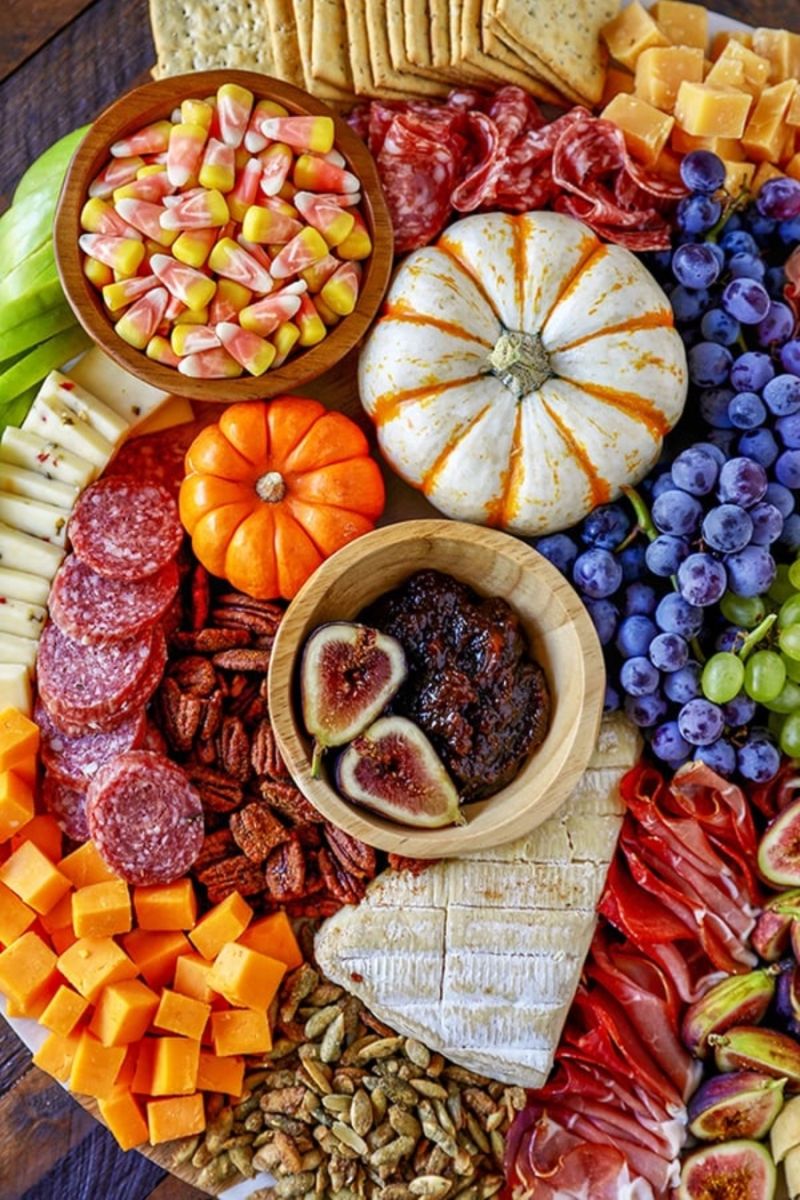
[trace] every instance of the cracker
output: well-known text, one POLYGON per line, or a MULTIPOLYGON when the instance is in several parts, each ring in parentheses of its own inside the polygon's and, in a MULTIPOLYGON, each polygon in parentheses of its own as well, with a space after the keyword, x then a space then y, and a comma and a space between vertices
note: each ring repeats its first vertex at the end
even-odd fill
POLYGON ((157 63, 153 73, 156 78, 187 72, 219 68, 234 68, 258 70, 266 74, 274 74, 275 65, 272 53, 265 0, 150 0, 150 18, 157 55, 157 63))
POLYGON ((464 61, 495 79, 507 83, 517 84, 538 98, 548 101, 553 99, 553 90, 536 76, 530 68, 524 70, 505 60, 499 60, 490 56, 484 52, 482 38, 482 0, 462 0, 461 27, 461 53, 464 61))
MULTIPOLYGON (((364 8, 370 66, 375 85, 381 89, 389 88, 406 94, 439 97, 447 96, 451 88, 447 83, 425 78, 395 70, 392 64, 388 28, 387 0, 365 0, 364 8)), ((388 0, 389 6, 396 10, 396 0, 388 0)), ((402 22, 399 23, 399 33, 401 41, 403 37, 402 22)))
POLYGON ((344 102, 352 98, 352 94, 346 90, 314 78, 312 70, 312 33, 313 17, 312 0, 292 0, 301 74, 301 86, 322 100, 334 102, 344 102))
POLYGON ((493 80, 487 71, 467 60, 463 51, 462 38, 463 8, 462 0, 449 0, 448 23, 448 37, 450 49, 450 60, 451 66, 459 71, 464 82, 469 83, 482 87, 493 84, 493 80))
MULTIPOLYGON (((431 35, 432 16, 429 12, 428 0, 402 0, 404 45, 407 59, 414 66, 430 69, 434 66, 431 35)), ((396 5, 389 2, 389 13, 391 14, 396 5)), ((393 54, 394 66, 398 66, 393 54)))
POLYGON ((353 78, 349 54, 345 8, 343 0, 312 0, 311 43, 311 73, 312 79, 329 85, 349 94, 354 93, 353 78))
POLYGON ((430 36, 432 63, 435 67, 448 67, 451 63, 449 8, 448 0, 430 0, 430 36))
POLYGON ((404 91, 394 91, 385 87, 378 87, 372 73, 366 22, 366 0, 344 0, 346 13, 348 38, 355 91, 357 95, 362 96, 389 99, 407 99, 408 93, 404 91))
POLYGON ((269 0, 266 4, 274 57, 278 76, 285 81, 300 87, 305 85, 292 0, 269 0))
POLYGON ((603 93, 607 56, 599 38, 600 29, 618 12, 619 0, 497 0, 497 18, 518 46, 528 48, 567 86, 593 104, 599 103, 603 93))
POLYGON ((534 52, 518 46, 496 18, 496 0, 483 0, 481 20, 481 32, 483 49, 489 56, 504 62, 524 72, 531 73, 540 79, 543 87, 543 94, 539 98, 554 104, 564 106, 566 98, 575 103, 584 103, 583 98, 558 79, 550 69, 540 61, 534 52), (546 88, 550 90, 550 96, 543 95, 546 88))

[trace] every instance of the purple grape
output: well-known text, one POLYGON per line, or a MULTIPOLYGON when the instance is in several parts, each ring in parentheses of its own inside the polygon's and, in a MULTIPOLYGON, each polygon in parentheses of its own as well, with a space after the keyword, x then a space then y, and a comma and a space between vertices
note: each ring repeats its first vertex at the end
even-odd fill
POLYGON ((746 508, 763 498, 768 482, 766 472, 760 464, 745 457, 737 457, 730 460, 724 464, 720 472, 719 483, 719 499, 725 503, 731 503, 746 508))
POLYGON ((752 522, 753 529, 751 541, 756 545, 767 546, 778 540, 783 529, 784 519, 780 511, 775 505, 763 500, 754 505, 748 512, 752 522))
POLYGON ((599 507, 589 514, 581 524, 578 531, 581 541, 585 544, 607 550, 615 550, 626 536, 631 526, 631 517, 620 505, 611 504, 599 507))
POLYGON ((774 219, 751 210, 748 216, 749 229, 760 247, 767 245, 777 229, 777 221, 774 219))
POLYGON ((670 471, 666 471, 653 481, 651 489, 651 500, 657 499, 659 495, 674 488, 675 484, 670 471))
POLYGON ((623 578, 626 583, 631 583, 641 579, 646 570, 645 557, 645 546, 640 541, 629 545, 618 553, 618 559, 623 571, 623 578))
POLYGON ((749 351, 740 355, 733 365, 730 372, 730 382, 736 391, 751 391, 760 392, 773 379, 775 372, 769 355, 759 351, 749 351))
POLYGON ((766 407, 761 398, 755 392, 743 391, 733 397, 729 403, 727 412, 730 422, 735 428, 743 430, 753 430, 763 425, 767 415, 766 407))
POLYGON ((684 704, 690 700, 701 695, 701 685, 700 681, 702 669, 700 664, 692 661, 682 668, 672 673, 665 675, 663 681, 663 689, 665 694, 673 703, 684 704))
POLYGON ((703 613, 701 609, 689 604, 678 592, 670 592, 660 600, 655 612, 655 620, 661 632, 677 634, 684 638, 691 639, 700 633, 703 623, 703 613))
MULTIPOLYGON (((715 459, 720 468, 726 460, 726 455, 717 445, 709 441, 696 443, 694 448, 705 452, 715 459)), ((730 392, 729 399, 734 395, 730 392)))
MULTIPOLYGON (((700 412, 703 420, 715 430, 727 430, 732 428, 732 423, 728 414, 730 403, 735 393, 729 388, 720 387, 703 390, 700 396, 700 412)), ((723 453, 723 462, 726 457, 723 453)))
POLYGON ((800 339, 792 339, 784 344, 781 349, 780 354, 781 363, 785 371, 795 375, 800 376, 800 339))
POLYGON ((774 425, 785 447, 795 449, 800 448, 800 414, 793 414, 792 416, 778 419, 774 425))
POLYGON ((793 313, 787 304, 780 301, 773 301, 765 318, 756 326, 756 334, 759 345, 766 347, 783 345, 791 336, 794 329, 795 321, 793 313))
POLYGON ((671 474, 677 488, 693 496, 701 496, 710 493, 716 484, 719 472, 719 464, 714 456, 705 448, 695 445, 681 452, 674 460, 671 467, 671 474))
POLYGON ((722 504, 709 510, 703 521, 702 530, 704 539, 711 548, 722 553, 730 553, 744 548, 752 540, 753 523, 747 512, 736 504, 722 504))
POLYGON ((687 760, 691 752, 691 748, 681 734, 676 721, 668 721, 656 727, 650 738, 650 745, 653 752, 659 759, 673 766, 677 765, 687 760))
POLYGON ((645 657, 638 656, 626 660, 622 665, 619 678, 622 687, 627 694, 638 697, 654 693, 659 686, 660 678, 658 669, 645 657))
POLYGON ((604 713, 611 713, 619 710, 621 706, 621 698, 619 692, 612 685, 607 683, 605 688, 604 705, 604 713))
POLYGON ((739 253, 731 256, 728 262, 728 267, 730 274, 733 278, 749 278, 763 281, 766 271, 766 266, 762 259, 755 254, 749 253, 739 253))
POLYGON ((800 487, 800 449, 787 449, 780 454, 775 463, 774 473, 778 482, 791 489, 796 490, 800 487))
POLYGON ((708 195, 695 194, 681 200, 678 205, 676 212, 676 219, 678 226, 688 234, 696 235, 705 233, 715 225, 720 217, 722 209, 720 202, 713 199, 708 195))
POLYGON ((715 641, 714 646, 715 650, 722 652, 728 652, 737 653, 740 648, 743 641, 747 635, 745 630, 736 626, 728 626, 719 634, 715 641))
POLYGON ((694 289, 709 288, 715 283, 720 273, 720 266, 715 255, 708 246, 702 243, 692 243, 679 246, 675 251, 672 261, 672 271, 679 284, 694 289))
POLYGON ((785 547, 793 554, 797 553, 800 549, 800 514, 793 513, 785 519, 783 528, 780 540, 780 544, 785 547))
POLYGON ((724 185, 725 177, 725 168, 721 158, 709 151, 700 149, 691 151, 682 158, 680 165, 680 173, 682 181, 690 192, 711 195, 718 191, 724 185))
POLYGON ((639 727, 645 728, 655 725, 667 714, 667 703, 657 692, 639 697, 627 696, 624 705, 625 712, 629 719, 639 727))
POLYGON ((703 314, 700 325, 700 329, 703 339, 726 346, 731 346, 736 343, 740 335, 740 326, 738 322, 721 308, 712 308, 703 314))
POLYGON ((778 233, 781 240, 785 245, 795 247, 800 241, 800 217, 795 217, 791 219, 781 221, 778 227, 778 233))
POLYGON ((647 615, 632 615, 622 620, 619 625, 615 644, 620 654, 625 658, 638 657, 646 657, 650 643, 657 634, 658 630, 654 623, 647 615))
POLYGON ((675 574, 682 562, 686 559, 690 552, 688 543, 684 539, 670 535, 662 534, 653 541, 649 543, 646 549, 646 564, 651 573, 657 576, 666 578, 675 574))
POLYGON ((700 342, 691 348, 688 355, 689 373, 691 381, 699 388, 714 388, 726 382, 733 362, 733 357, 729 349, 714 342, 700 342))
POLYGON ((736 751, 732 744, 721 738, 705 746, 698 746, 695 750, 693 757, 695 761, 703 762, 712 770, 724 778, 729 778, 735 773, 737 762, 736 751))
POLYGON ((656 610, 657 600, 654 588, 648 584, 636 580, 626 588, 623 597, 623 613, 625 617, 633 615, 642 615, 649 616, 656 610))
POLYGON ((773 435, 766 427, 746 432, 738 439, 737 450, 740 456, 751 459, 767 470, 776 460, 780 451, 773 435))
POLYGON ((751 234, 741 229, 731 230, 729 220, 718 244, 724 251, 731 256, 739 254, 758 254, 758 246, 751 234))
POLYGON ((573 581, 579 590, 592 599, 603 599, 612 595, 618 590, 622 582, 622 569, 615 557, 607 550, 592 548, 579 555, 573 566, 573 581))
POLYGON ((766 594, 775 579, 776 565, 772 556, 764 546, 751 544, 740 551, 727 557, 725 561, 728 577, 729 586, 737 595, 748 598, 766 594))
POLYGON ((762 187, 757 198, 756 203, 759 213, 772 220, 785 221, 800 216, 800 182, 788 177, 781 177, 768 180, 762 187))
POLYGON ((573 540, 564 533, 556 533, 538 539, 534 544, 536 550, 546 558, 564 575, 569 577, 578 554, 578 548, 573 540))
POLYGON ((693 534, 699 527, 702 516, 702 506, 696 498, 680 490, 677 489, 661 493, 653 503, 651 513, 654 525, 660 532, 680 536, 693 534))
POLYGON ((699 607, 706 607, 717 602, 725 592, 728 580, 725 567, 705 552, 690 554, 678 568, 678 581, 680 593, 689 603, 699 607))
POLYGON ((743 691, 722 707, 726 725, 737 728, 747 725, 752 721, 756 711, 757 703, 743 691))
POLYGON ((669 291, 669 298, 676 322, 681 323, 691 323, 699 321, 703 313, 708 306, 710 299, 709 293, 705 290, 691 291, 682 285, 678 285, 669 291))
POLYGON ((677 670, 686 665, 689 658, 689 648, 686 639, 674 633, 660 633, 652 641, 649 648, 649 658, 654 667, 661 671, 669 673, 677 670))
POLYGON ((779 752, 767 733, 752 731, 750 738, 737 750, 737 765, 739 773, 747 780, 757 783, 766 783, 776 775, 780 765, 780 756, 779 752))
POLYGON ((756 325, 765 318, 769 310, 771 301, 766 288, 759 281, 743 278, 735 278, 727 285, 722 295, 722 305, 729 314, 745 325, 756 325))
POLYGON ((785 417, 800 411, 800 377, 787 373, 777 375, 768 382, 763 390, 763 399, 770 410, 776 417, 785 417))
POLYGON ((788 517, 793 513, 795 505, 795 500, 792 491, 781 484, 772 482, 767 487, 764 499, 778 509, 784 519, 788 517))
POLYGON ((678 715, 678 725, 681 735, 693 746, 708 746, 719 738, 724 728, 724 718, 720 707, 703 698, 697 698, 687 702, 681 709, 678 715))
POLYGON ((587 601, 586 607, 597 633, 600 643, 604 646, 611 642, 615 635, 619 618, 618 608, 608 599, 587 601))

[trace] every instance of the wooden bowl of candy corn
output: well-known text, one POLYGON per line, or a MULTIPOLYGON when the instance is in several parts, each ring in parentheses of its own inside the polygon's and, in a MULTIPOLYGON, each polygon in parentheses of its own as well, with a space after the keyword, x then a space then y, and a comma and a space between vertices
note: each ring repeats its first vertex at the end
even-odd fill
POLYGON ((54 238, 58 270, 67 299, 87 332, 116 362, 146 382, 168 393, 216 402, 264 398, 292 390, 328 371, 358 343, 376 314, 390 279, 393 249, 391 224, 373 158, 347 123, 314 97, 284 82, 254 72, 219 70, 177 76, 138 87, 111 105, 92 125, 74 156, 64 182, 55 219, 54 238))

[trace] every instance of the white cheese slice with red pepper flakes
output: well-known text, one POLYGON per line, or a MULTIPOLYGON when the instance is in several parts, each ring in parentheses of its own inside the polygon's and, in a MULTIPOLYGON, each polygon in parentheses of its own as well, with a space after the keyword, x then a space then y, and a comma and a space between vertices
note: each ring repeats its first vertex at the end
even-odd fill
POLYGON ((44 477, 74 485, 81 489, 87 486, 99 473, 95 465, 76 454, 72 453, 51 439, 11 426, 6 426, 0 439, 0 461, 38 473, 44 477))
POLYGON ((325 922, 316 937, 316 956, 323 973, 361 998, 370 1010, 399 1033, 417 1038, 462 1065, 508 1083, 537 1087, 546 1079, 595 928, 597 907, 624 814, 618 784, 640 755, 638 732, 618 715, 604 721, 595 753, 582 779, 561 809, 525 838, 503 846, 434 864, 417 876, 388 870, 371 884, 361 905, 345 908, 325 922))
POLYGON ((110 408, 130 426, 134 427, 148 417, 167 401, 168 394, 140 380, 118 365, 99 347, 93 347, 69 370, 69 377, 110 408))

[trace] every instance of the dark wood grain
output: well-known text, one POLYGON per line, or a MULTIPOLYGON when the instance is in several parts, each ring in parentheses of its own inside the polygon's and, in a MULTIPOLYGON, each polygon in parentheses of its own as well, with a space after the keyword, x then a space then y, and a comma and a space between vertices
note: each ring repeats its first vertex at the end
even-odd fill
POLYGON ((66 27, 95 0, 5 0, 3 7, 2 39, 0 39, 0 80, 4 79, 41 48, 53 37, 66 27))

